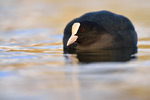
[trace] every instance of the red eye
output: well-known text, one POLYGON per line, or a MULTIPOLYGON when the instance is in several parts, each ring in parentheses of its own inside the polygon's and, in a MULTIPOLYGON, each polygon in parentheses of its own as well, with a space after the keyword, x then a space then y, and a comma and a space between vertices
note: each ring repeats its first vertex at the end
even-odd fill
POLYGON ((85 29, 86 28, 81 28, 82 33, 85 29))

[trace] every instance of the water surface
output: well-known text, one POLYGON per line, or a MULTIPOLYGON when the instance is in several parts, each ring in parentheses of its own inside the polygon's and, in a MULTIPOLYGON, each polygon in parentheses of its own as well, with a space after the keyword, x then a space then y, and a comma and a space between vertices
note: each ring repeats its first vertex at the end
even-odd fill
POLYGON ((150 98, 150 61, 150 28, 149 30, 150 22, 149 17, 150 1, 146 0, 120 0, 114 1, 94 0, 90 1, 84 0, 80 1, 80 0, 73 1, 69 0, 60 1, 54 0, 4 0, 0 2, 0 50, 0 100, 70 100, 149 100, 150 98), (75 17, 77 17, 86 12, 92 11, 103 10, 103 9, 112 11, 127 16, 133 23, 138 34, 138 53, 130 56, 127 56, 129 52, 115 52, 106 51, 98 56, 94 56, 82 54, 63 54, 62 44, 63 30, 66 24, 75 17), (117 56, 123 54, 125 56, 117 56), (110 59, 107 55, 111 55, 110 59))

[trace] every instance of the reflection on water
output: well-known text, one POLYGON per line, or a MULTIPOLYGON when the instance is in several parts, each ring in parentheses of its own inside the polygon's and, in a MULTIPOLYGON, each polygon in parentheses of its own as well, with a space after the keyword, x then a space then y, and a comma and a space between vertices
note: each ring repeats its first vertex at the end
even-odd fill
POLYGON ((149 100, 150 88, 150 34, 149 36, 150 31, 149 27, 150 23, 149 16, 150 0, 119 0, 115 1, 93 0, 78 0, 74 1, 70 0, 65 0, 61 1, 55 0, 1 0, 0 3, 0 74, 0 100, 149 100), (136 54, 136 49, 112 50, 101 50, 100 52, 90 53, 85 53, 63 54, 62 43, 62 37, 63 29, 68 22, 74 18, 79 16, 85 12, 99 10, 104 10, 104 9, 125 15, 132 20, 139 37, 137 53, 136 54))
MULTIPOLYGON (((137 58, 133 55, 136 53, 137 53, 137 48, 125 48, 127 49, 122 49, 106 50, 99 50, 94 52, 94 51, 90 53, 76 52, 76 54, 74 50, 74 53, 78 56, 75 58, 77 58, 79 62, 115 62, 113 61, 117 62, 124 61, 129 61, 134 58, 137 58)), ((67 54, 66 57, 67 59, 73 59, 68 57, 67 56, 67 54)), ((70 52, 73 53, 73 51, 70 52)))

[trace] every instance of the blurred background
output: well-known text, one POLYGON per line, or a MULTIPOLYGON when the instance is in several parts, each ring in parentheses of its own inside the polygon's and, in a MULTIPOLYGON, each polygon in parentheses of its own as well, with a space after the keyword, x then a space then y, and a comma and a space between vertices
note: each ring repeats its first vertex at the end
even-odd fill
POLYGON ((149 93, 150 95, 150 70, 149 72, 150 63, 150 0, 80 0, 0 0, 0 100, 63 100, 132 100, 150 100, 149 93), (87 64, 85 63, 80 63, 77 58, 77 55, 73 54, 63 55, 62 43, 63 31, 67 23, 73 19, 80 16, 85 13, 93 11, 98 11, 100 10, 108 10, 125 16, 129 18, 133 23, 138 34, 138 52, 135 56, 135 59, 130 60, 125 62, 100 62, 87 64))
POLYGON ((116 13, 121 14, 129 18, 134 24, 137 28, 138 31, 138 25, 141 25, 147 27, 150 25, 150 21, 149 19, 150 15, 149 11, 150 5, 149 7, 150 1, 148 0, 117 0, 113 1, 109 0, 110 1, 100 0, 92 0, 94 1, 86 0, 81 0, 83 1, 77 0, 49 0, 1 0, 0 3, 0 22, 1 20, 0 26, 0 30, 3 32, 12 30, 23 29, 44 28, 50 28, 55 29, 59 32, 56 32, 62 34, 64 28, 67 23, 71 20, 82 15, 83 14, 87 12, 94 11, 104 10, 108 10, 116 13))

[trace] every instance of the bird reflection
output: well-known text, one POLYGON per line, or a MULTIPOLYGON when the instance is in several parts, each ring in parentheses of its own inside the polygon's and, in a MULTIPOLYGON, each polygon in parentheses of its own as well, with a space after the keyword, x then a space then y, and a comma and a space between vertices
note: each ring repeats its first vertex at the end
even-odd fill
POLYGON ((66 54, 66 58, 69 60, 75 59, 73 58, 76 57, 76 60, 77 58, 79 62, 87 63, 90 62, 123 62, 130 61, 132 59, 136 59, 136 57, 137 56, 133 55, 137 53, 137 48, 127 48, 123 49, 112 49, 102 50, 87 52, 83 52, 72 50, 64 50, 64 53, 67 54, 75 54, 77 55, 72 57, 68 57, 66 54))

